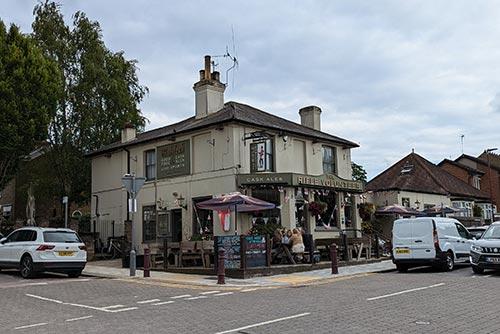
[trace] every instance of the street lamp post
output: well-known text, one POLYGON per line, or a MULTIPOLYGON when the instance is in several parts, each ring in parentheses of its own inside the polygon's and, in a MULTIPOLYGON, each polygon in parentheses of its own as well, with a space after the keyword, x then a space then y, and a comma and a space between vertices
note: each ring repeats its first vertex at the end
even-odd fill
POLYGON ((490 158, 490 153, 497 150, 499 148, 488 148, 490 149, 486 149, 485 152, 487 156, 488 168, 489 178, 488 176, 489 182, 489 186, 491 205, 491 216, 490 218, 492 222, 493 220, 493 198, 492 179, 491 165, 490 158))
POLYGON ((137 210, 137 202, 136 198, 138 193, 144 184, 146 179, 143 177, 136 177, 135 174, 125 174, 122 178, 122 183, 125 188, 130 195, 129 211, 131 214, 131 239, 130 262, 129 266, 130 268, 130 276, 135 276, 136 268, 135 231, 134 230, 134 214, 137 210))

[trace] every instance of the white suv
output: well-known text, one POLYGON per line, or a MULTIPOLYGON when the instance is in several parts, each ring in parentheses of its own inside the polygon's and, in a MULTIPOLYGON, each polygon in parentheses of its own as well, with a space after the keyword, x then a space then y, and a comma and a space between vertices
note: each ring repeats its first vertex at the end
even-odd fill
POLYGON ((26 227, 14 231, 5 238, 0 240, 0 268, 14 268, 19 269, 23 278, 28 278, 33 276, 36 272, 49 271, 66 273, 71 277, 79 277, 86 264, 87 254, 85 245, 74 231, 69 229, 55 228, 26 227))

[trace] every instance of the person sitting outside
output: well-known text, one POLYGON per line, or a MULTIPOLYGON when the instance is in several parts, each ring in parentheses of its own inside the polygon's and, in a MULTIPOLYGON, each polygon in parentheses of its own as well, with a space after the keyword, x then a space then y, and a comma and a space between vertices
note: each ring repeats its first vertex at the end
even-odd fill
POLYGON ((291 238, 290 236, 290 241, 292 253, 296 254, 299 261, 301 261, 305 250, 305 247, 303 241, 302 234, 297 230, 299 229, 294 228, 292 234, 291 238))

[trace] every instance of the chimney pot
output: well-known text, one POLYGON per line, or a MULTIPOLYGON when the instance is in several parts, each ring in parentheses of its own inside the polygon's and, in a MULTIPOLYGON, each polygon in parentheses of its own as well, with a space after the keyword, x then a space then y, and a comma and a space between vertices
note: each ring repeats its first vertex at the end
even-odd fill
POLYGON ((214 71, 212 74, 212 80, 216 81, 220 81, 220 73, 218 71, 214 71))
POLYGON ((205 79, 205 70, 200 70, 199 73, 200 74, 200 78, 199 80, 201 81, 205 79))
POLYGON ((211 76, 211 57, 208 55, 207 55, 204 57, 205 61, 205 68, 204 70, 205 74, 205 78, 206 80, 210 80, 211 76))

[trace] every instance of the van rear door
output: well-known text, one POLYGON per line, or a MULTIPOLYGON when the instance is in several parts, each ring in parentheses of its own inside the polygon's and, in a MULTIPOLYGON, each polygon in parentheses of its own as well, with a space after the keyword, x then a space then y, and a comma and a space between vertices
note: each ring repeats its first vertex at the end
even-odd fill
POLYGON ((412 259, 411 245, 412 237, 412 223, 413 219, 399 219, 394 221, 393 226, 393 255, 394 259, 399 260, 405 260, 412 259))
POLYGON ((394 222, 393 229, 393 255, 396 260, 415 259, 425 259, 434 258, 436 255, 433 238, 433 233, 434 227, 432 219, 399 219, 394 222))
POLYGON ((434 224, 432 219, 415 219, 412 224, 412 258, 417 259, 424 259, 433 258, 436 256, 436 252, 434 244, 434 224))

